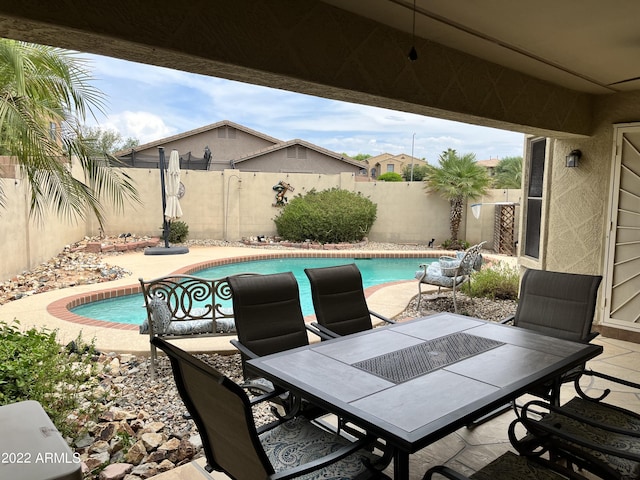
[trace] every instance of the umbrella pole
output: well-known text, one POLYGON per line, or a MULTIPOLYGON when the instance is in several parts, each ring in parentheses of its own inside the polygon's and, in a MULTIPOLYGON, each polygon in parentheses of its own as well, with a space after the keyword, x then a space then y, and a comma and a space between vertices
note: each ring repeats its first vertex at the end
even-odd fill
POLYGON ((163 255, 184 254, 189 252, 188 247, 180 246, 169 247, 169 242, 168 238, 169 234, 170 222, 166 218, 165 214, 167 201, 165 187, 165 162, 164 147, 159 147, 159 161, 162 201, 163 229, 163 234, 165 246, 163 247, 149 247, 145 249, 144 254, 147 255, 163 255))
POLYGON ((163 233, 165 248, 169 248, 169 243, 168 238, 170 225, 165 216, 166 204, 165 179, 165 156, 163 147, 158 147, 159 151, 159 157, 160 179, 161 183, 162 205, 163 231, 163 233))

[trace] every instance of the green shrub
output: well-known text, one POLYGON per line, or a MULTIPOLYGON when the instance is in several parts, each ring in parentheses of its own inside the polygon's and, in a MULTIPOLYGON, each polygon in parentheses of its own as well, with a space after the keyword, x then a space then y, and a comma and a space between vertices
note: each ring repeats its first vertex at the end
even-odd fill
POLYGON ((99 408, 93 388, 97 386, 95 363, 92 358, 94 353, 93 345, 86 345, 80 337, 67 348, 60 346, 56 339, 56 333, 45 329, 38 330, 33 328, 21 332, 19 327, 19 322, 14 320, 12 323, 0 322, 0 406, 26 400, 39 401, 47 413, 63 436, 75 434, 78 430, 78 423, 94 416, 99 408))
POLYGON ((454 241, 450 239, 446 239, 448 240, 443 241, 441 245, 443 249, 450 250, 466 250, 472 245, 468 241, 460 240, 454 241))
POLYGON ((499 262, 490 267, 485 267, 480 271, 473 274, 471 285, 471 295, 475 297, 485 297, 493 299, 512 300, 517 300, 518 296, 520 278, 518 268, 510 265, 504 262, 499 262))
POLYGON ((398 173, 394 172, 387 172, 383 174, 382 174, 377 177, 377 180, 381 181, 394 182, 399 182, 403 181, 402 175, 398 173))
POLYGON ((188 225, 182 221, 174 221, 170 223, 168 239, 170 243, 182 243, 187 239, 189 231, 188 225))
POLYGON ((377 212, 377 205, 360 194, 335 188, 319 192, 312 190, 303 196, 298 195, 287 204, 274 219, 279 236, 287 240, 301 242, 308 240, 324 243, 334 243, 359 241, 367 236, 376 218, 377 212))

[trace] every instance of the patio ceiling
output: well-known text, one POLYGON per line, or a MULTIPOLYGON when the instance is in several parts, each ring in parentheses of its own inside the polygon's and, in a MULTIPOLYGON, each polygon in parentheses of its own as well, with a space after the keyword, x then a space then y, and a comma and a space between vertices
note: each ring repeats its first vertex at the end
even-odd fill
POLYGON ((415 41, 412 36, 414 3, 410 0, 236 0, 229 2, 194 0, 183 4, 166 0, 113 0, 109 2, 27 0, 0 2, 0 36, 56 46, 342 100, 531 133, 564 133, 583 136, 591 133, 593 95, 640 90, 640 34, 636 24, 640 14, 640 2, 629 0, 606 2, 599 0, 538 0, 531 2, 508 0, 416 0, 415 41), (419 60, 407 61, 408 48, 415 43, 419 60))
MULTIPOLYGON (((546 81, 578 91, 599 94, 640 89, 640 31, 636 22, 640 16, 640 3, 635 0, 621 0, 614 2, 604 2, 600 0, 537 0, 530 2, 507 0, 416 0, 416 36, 435 42, 546 81)), ((413 5, 412 0, 324 0, 325 2, 411 34, 413 5)))

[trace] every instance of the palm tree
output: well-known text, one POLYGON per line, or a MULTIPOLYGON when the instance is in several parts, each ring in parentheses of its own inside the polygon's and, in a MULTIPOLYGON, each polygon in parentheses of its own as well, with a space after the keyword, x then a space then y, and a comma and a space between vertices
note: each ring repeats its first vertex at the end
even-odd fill
POLYGON ((496 168, 496 174, 493 180, 494 182, 494 188, 519 189, 521 188, 522 178, 522 157, 506 157, 499 162, 496 168))
MULTIPOLYGON (((91 157, 91 148, 84 140, 81 127, 88 115, 94 116, 94 110, 102 111, 103 93, 90 85, 91 77, 87 70, 85 61, 66 50, 0 38, 0 155, 10 155, 26 178, 30 189, 30 214, 41 219, 46 209, 52 207, 58 215, 73 219, 85 219, 90 212, 94 213, 101 227, 104 222, 104 213, 101 201, 107 200, 118 210, 122 209, 125 199, 138 201, 138 194, 129 176, 110 167, 104 158, 91 157), (71 158, 77 159, 81 172, 73 172, 71 158)), ((0 183, 0 206, 6 206, 6 197, 0 183)))
POLYGON ((449 149, 441 154, 439 158, 439 167, 430 165, 424 180, 427 192, 437 192, 450 202, 450 229, 452 248, 462 248, 458 239, 458 234, 461 221, 464 203, 468 199, 475 199, 486 193, 490 180, 485 168, 476 164, 474 154, 466 154, 460 157, 455 150, 449 149))

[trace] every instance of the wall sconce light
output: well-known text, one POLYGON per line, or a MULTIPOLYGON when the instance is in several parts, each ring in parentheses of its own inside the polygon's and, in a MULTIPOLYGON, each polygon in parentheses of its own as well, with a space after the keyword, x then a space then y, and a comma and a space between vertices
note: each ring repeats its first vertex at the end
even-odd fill
POLYGON ((582 155, 582 152, 578 149, 574 150, 572 150, 566 157, 566 167, 578 167, 579 161, 582 155))

